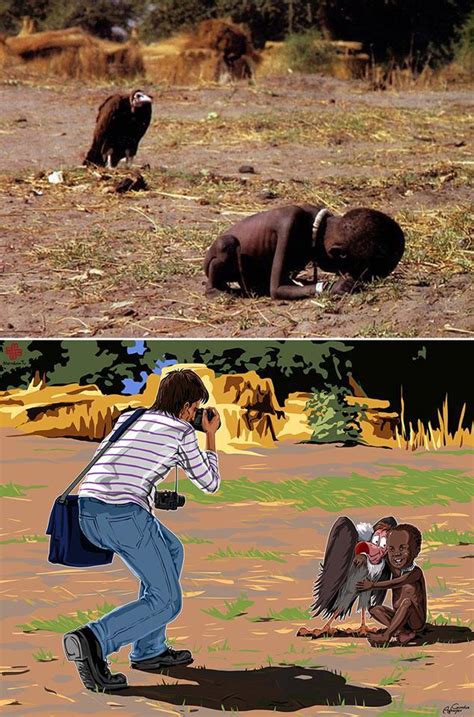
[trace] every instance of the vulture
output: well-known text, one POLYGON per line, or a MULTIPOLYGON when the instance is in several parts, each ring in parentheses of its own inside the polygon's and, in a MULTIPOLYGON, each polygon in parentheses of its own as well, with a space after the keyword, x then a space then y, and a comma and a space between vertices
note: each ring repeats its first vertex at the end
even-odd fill
POLYGON ((116 94, 110 96, 99 106, 92 143, 83 164, 88 165, 115 167, 121 159, 125 159, 127 164, 132 161, 137 152, 139 142, 144 135, 151 121, 152 105, 152 98, 140 90, 134 90, 130 95, 116 94))
POLYGON ((312 630, 302 627, 297 634, 301 636, 319 637, 324 634, 331 634, 331 624, 337 617, 341 620, 351 613, 353 605, 358 597, 358 611, 361 611, 361 624, 357 631, 358 635, 367 635, 370 630, 366 624, 366 612, 371 606, 383 604, 386 592, 382 590, 360 592, 355 588, 358 582, 365 579, 376 581, 391 579, 391 572, 385 559, 388 532, 397 524, 393 517, 386 517, 376 522, 373 526, 368 523, 361 523, 356 526, 348 517, 340 517, 333 525, 329 534, 323 561, 320 565, 319 572, 314 584, 313 593, 314 602, 311 606, 312 616, 322 615, 327 621, 321 629, 312 630))

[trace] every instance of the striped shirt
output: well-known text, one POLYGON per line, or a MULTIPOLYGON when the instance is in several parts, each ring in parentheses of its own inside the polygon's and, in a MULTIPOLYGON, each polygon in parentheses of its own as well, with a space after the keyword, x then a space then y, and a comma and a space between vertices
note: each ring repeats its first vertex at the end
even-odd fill
MULTIPOLYGON (((78 492, 79 496, 99 499, 107 503, 119 504, 134 502, 151 512, 154 508, 155 484, 163 480, 174 466, 182 467, 189 479, 205 492, 212 493, 218 490, 220 483, 217 454, 213 451, 201 451, 198 445, 196 433, 190 423, 160 411, 148 410, 135 421, 115 443, 111 443, 106 451, 84 477, 78 492)), ((114 430, 129 416, 130 411, 121 415, 115 425, 114 430)), ((98 451, 109 441, 107 436, 99 446, 98 451)))

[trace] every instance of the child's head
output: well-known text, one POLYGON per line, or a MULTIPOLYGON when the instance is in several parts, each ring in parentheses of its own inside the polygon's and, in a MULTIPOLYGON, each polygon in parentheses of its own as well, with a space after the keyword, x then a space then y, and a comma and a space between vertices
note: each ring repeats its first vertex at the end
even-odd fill
POLYGON ((399 524, 389 532, 387 546, 387 557, 391 567, 399 570, 412 564, 414 560, 420 552, 422 540, 422 534, 416 526, 409 524, 399 524))
POLYGON ((391 273, 401 259, 404 249, 404 235, 402 229, 394 220, 384 213, 366 208, 351 209, 340 217, 332 216, 327 220, 323 239, 325 254, 318 262, 322 269, 346 275, 364 281, 384 277, 391 273))

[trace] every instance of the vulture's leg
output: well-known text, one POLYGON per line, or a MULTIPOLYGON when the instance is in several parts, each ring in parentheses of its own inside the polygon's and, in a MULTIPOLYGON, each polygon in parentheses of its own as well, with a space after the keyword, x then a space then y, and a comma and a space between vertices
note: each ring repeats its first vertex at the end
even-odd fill
POLYGON ((314 639, 326 635, 330 636, 334 634, 335 629, 331 627, 332 622, 338 617, 339 613, 337 611, 323 626, 322 628, 318 629, 309 630, 305 627, 301 627, 298 631, 296 636, 304 636, 310 637, 314 639))
POLYGON ((131 166, 133 162, 133 158, 134 158, 130 151, 131 150, 126 149, 125 152, 125 165, 127 168, 131 166))
POLYGON ((112 153, 110 150, 107 155, 106 167, 107 169, 111 169, 113 168, 112 159, 112 153))
POLYGON ((378 632, 373 628, 368 627, 366 620, 366 614, 367 610, 363 607, 361 610, 361 624, 359 628, 355 631, 358 635, 362 636, 366 636, 370 633, 378 632))

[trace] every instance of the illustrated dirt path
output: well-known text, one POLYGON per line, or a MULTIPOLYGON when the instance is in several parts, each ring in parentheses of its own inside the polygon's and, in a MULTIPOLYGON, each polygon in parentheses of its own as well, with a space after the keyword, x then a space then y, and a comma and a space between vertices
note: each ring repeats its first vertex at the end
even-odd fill
POLYGON ((3 335, 14 336, 274 336, 465 336, 474 330, 469 304, 472 215, 469 210, 469 185, 472 178, 472 95, 468 90, 371 92, 363 84, 313 76, 297 75, 259 79, 256 85, 161 88, 145 82, 144 89, 154 95, 154 118, 136 157, 150 190, 118 195, 113 187, 125 171, 96 172, 80 167, 92 135, 97 107, 117 87, 23 80, 0 83, 0 232, 3 254, 0 289, 5 308, 0 323, 3 335), (404 228, 407 246, 405 256, 393 275, 359 295, 291 302, 225 295, 211 302, 204 297, 203 255, 217 234, 241 217, 270 207, 306 201, 325 204, 336 213, 357 206, 368 206, 390 212, 404 228), (47 175, 62 169, 64 183, 50 185, 47 175), (254 173, 238 172, 244 164, 253 166, 254 173))
MULTIPOLYGON (((189 499, 184 510, 164 516, 164 522, 185 541, 186 555, 182 581, 185 596, 183 611, 167 632, 172 645, 193 650, 194 665, 159 676, 129 670, 127 646, 113 657, 112 669, 126 672, 131 687, 113 695, 94 694, 83 689, 74 666, 63 658, 60 633, 46 630, 27 631, 32 620, 51 619, 108 604, 119 605, 135 598, 138 584, 118 558, 104 569, 69 569, 47 562, 47 542, 11 542, 24 536, 43 535, 53 500, 91 456, 95 445, 73 440, 23 436, 4 430, 2 437, 3 464, 2 482, 41 487, 26 489, 23 496, 1 499, 2 580, 2 698, 12 703, 2 708, 6 714, 37 715, 93 714, 102 716, 114 711, 127 715, 207 715, 246 711, 255 716, 274 710, 310 715, 321 714, 361 715, 369 711, 383 714, 387 706, 430 707, 434 716, 453 703, 470 705, 472 674, 472 634, 466 627, 473 619, 473 545, 444 545, 425 541, 419 562, 425 569, 431 619, 443 614, 451 624, 435 633, 440 640, 430 644, 435 632, 427 633, 426 644, 375 650, 362 638, 340 636, 309 641, 295 636, 299 625, 319 624, 287 612, 287 619, 269 619, 283 610, 307 610, 311 601, 312 586, 331 525, 340 513, 354 520, 373 520, 392 513, 399 521, 414 522, 425 534, 434 525, 463 532, 472 524, 472 504, 436 504, 414 507, 375 505, 365 508, 343 508, 337 514, 314 508, 302 512, 290 501, 260 503, 250 500, 203 505, 189 499), (244 594, 251 603, 233 620, 223 620, 202 611, 216 608, 225 612, 225 601, 232 602, 244 594), (229 547, 236 551, 272 551, 274 560, 238 556, 210 560, 209 556, 229 547), (34 658, 42 650, 55 659, 43 663, 34 658)), ((473 454, 466 451, 429 453, 363 448, 280 444, 277 448, 234 455, 221 455, 221 473, 226 483, 246 475, 250 481, 364 475, 375 481, 383 474, 397 476, 404 467, 425 471, 470 472, 473 454)), ((359 615, 355 614, 341 626, 356 628, 359 615)))

